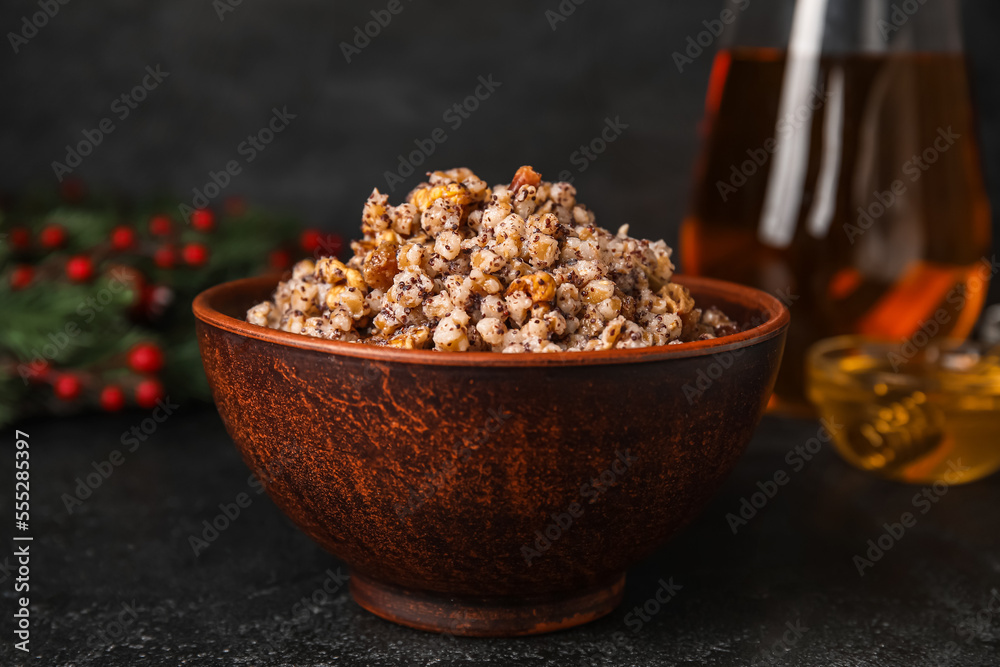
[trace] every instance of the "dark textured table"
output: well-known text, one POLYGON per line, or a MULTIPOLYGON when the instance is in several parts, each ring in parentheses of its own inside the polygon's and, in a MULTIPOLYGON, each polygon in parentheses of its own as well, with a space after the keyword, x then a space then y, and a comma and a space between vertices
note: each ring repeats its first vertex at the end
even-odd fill
MULTIPOLYGON (((88 667, 126 665, 723 665, 1000 665, 1000 476, 962 487, 939 487, 923 500, 920 488, 885 482, 847 467, 826 447, 808 461, 809 440, 820 431, 817 422, 766 419, 742 462, 700 518, 655 556, 630 571, 624 603, 608 617, 579 628, 539 637, 505 640, 453 639, 396 626, 363 611, 349 599, 344 567, 298 532, 253 483, 213 410, 184 404, 144 441, 122 440, 124 431, 143 426, 144 412, 21 423, 30 436, 32 461, 31 657, 13 648, 14 573, 1 572, 4 622, 0 664, 88 667), (866 552, 905 511, 917 520, 898 537, 883 537, 884 554, 866 552), (241 500, 245 506, 217 535, 204 529, 227 505, 231 515, 241 500), (743 497, 764 506, 737 524, 743 497), (118 465, 101 465, 115 448, 123 452, 118 465), (778 470, 789 475, 785 486, 768 486, 778 470), (855 556, 872 559, 860 577, 855 556), (752 498, 760 485, 774 494, 752 498)), ((12 479, 13 447, 4 442, 3 479, 12 479)), ((11 495, 0 496, 1 515, 9 517, 11 495)))

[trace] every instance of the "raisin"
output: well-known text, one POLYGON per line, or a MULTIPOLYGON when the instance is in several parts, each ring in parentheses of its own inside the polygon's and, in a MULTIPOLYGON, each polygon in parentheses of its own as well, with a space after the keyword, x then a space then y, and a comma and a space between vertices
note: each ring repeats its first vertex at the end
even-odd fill
POLYGON ((635 319, 636 302, 634 298, 625 294, 619 289, 616 288, 615 293, 621 300, 622 304, 620 312, 620 315, 631 321, 635 319))
POLYGON ((392 286, 394 277, 398 271, 397 260, 397 254, 398 248, 396 244, 387 241, 381 243, 364 262, 363 269, 363 276, 367 284, 375 289, 386 290, 392 286))

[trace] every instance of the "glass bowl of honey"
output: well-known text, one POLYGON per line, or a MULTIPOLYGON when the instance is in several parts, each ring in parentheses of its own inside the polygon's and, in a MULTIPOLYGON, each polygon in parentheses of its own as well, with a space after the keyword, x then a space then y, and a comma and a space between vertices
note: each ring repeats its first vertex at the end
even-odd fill
POLYGON ((852 465, 892 479, 912 483, 966 483, 1000 470, 1000 348, 970 343, 938 345, 926 340, 887 341, 860 336, 842 336, 819 341, 808 350, 806 371, 808 394, 830 431, 837 451, 852 465))

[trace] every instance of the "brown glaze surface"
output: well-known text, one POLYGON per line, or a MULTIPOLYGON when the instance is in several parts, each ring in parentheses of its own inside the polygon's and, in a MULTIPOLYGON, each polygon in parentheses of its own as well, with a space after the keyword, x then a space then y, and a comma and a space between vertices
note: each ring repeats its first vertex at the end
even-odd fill
POLYGON ((775 298, 755 290, 708 279, 680 278, 701 306, 716 305, 738 320, 764 322, 752 330, 721 339, 646 349, 544 354, 449 353, 381 348, 319 339, 257 327, 242 321, 246 308, 267 297, 277 281, 274 277, 235 281, 205 291, 194 302, 201 354, 218 409, 245 461, 262 478, 272 499, 303 531, 361 575, 354 595, 367 609, 409 625, 464 634, 526 634, 575 625, 608 613, 620 597, 620 577, 629 565, 646 556, 695 515, 739 458, 767 403, 780 362, 789 313, 775 298), (526 598, 550 614, 524 614, 526 598), (550 546, 542 551, 535 542, 548 527, 550 546), (552 528, 554 514, 573 525, 552 528), (522 546, 539 552, 528 565, 522 546), (477 621, 469 605, 484 610, 477 621))

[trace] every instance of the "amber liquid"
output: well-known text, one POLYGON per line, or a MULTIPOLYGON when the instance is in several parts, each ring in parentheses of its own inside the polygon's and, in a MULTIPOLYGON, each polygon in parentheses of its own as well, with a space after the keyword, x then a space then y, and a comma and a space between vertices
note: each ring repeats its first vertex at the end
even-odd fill
POLYGON ((1000 355, 1000 348, 965 369, 958 354, 929 363, 925 357, 940 354, 934 347, 911 360, 893 367, 883 350, 870 355, 845 353, 841 356, 830 355, 826 364, 810 366, 809 394, 828 424, 835 425, 832 434, 836 448, 847 461, 858 467, 892 479, 914 483, 932 483, 941 479, 949 484, 973 481, 1000 469, 1000 355))
POLYGON ((782 51, 760 49, 721 51, 715 61, 706 103, 706 141, 696 172, 696 184, 690 213, 682 228, 680 243, 682 266, 686 273, 713 276, 759 287, 784 298, 793 316, 782 368, 775 392, 778 407, 790 412, 810 412, 804 392, 804 359, 807 346, 821 338, 844 333, 863 333, 901 339, 923 331, 933 339, 967 337, 982 307, 987 287, 978 276, 990 246, 990 212, 982 178, 963 56, 957 54, 935 53, 826 55, 816 63, 809 94, 794 106, 781 103, 788 57, 782 51), (785 143, 799 146, 797 161, 780 158, 785 143), (937 315, 941 323, 926 326, 937 315))

